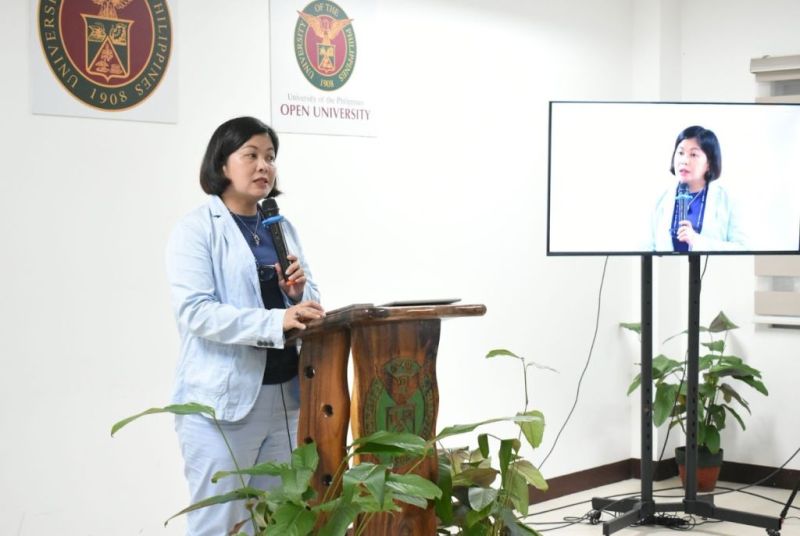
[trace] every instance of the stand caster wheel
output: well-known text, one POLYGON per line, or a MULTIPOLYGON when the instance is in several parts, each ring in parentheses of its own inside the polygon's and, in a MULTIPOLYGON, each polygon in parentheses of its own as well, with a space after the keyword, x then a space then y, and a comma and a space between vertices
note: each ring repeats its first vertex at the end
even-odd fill
POLYGON ((601 519, 602 512, 598 510, 592 510, 588 515, 588 520, 591 525, 597 525, 600 521, 600 517, 601 519))
POLYGON ((780 530, 771 529, 767 529, 767 532, 768 536, 780 536, 780 530))

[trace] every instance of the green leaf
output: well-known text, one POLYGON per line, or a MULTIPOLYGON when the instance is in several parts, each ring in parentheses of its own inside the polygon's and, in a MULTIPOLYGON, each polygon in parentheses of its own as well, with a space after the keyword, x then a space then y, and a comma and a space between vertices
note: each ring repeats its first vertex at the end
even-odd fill
POLYGON ((627 392, 628 397, 632 392, 633 392, 640 386, 641 380, 641 374, 637 374, 632 382, 629 386, 627 392))
POLYGON ((637 334, 641 334, 641 324, 640 322, 632 323, 628 323, 623 322, 619 323, 620 327, 636 332, 637 334))
POLYGON ((522 357, 515 354, 509 350, 505 349, 495 349, 488 352, 485 357, 488 358, 492 358, 500 356, 504 356, 511 357, 518 359, 523 359, 522 357))
POLYGON ((532 410, 524 413, 518 413, 517 416, 527 416, 535 419, 531 421, 523 421, 517 423, 528 442, 533 448, 538 448, 542 442, 545 424, 543 412, 536 410, 532 410))
POLYGON ((211 479, 211 483, 216 483, 222 478, 233 475, 243 475, 260 476, 264 475, 279 476, 284 470, 288 469, 288 465, 271 462, 266 462, 252 467, 240 470, 226 471, 219 471, 214 474, 211 479))
POLYGON ((222 504, 234 501, 244 500, 258 498, 264 494, 264 491, 249 487, 237 489, 231 492, 206 498, 183 509, 166 520, 164 524, 166 526, 169 521, 183 514, 213 505, 222 504))
POLYGON ((407 456, 424 457, 428 452, 430 448, 429 444, 422 438, 414 434, 383 431, 378 431, 374 433, 357 439, 353 442, 353 446, 356 446, 355 454, 390 454, 398 456, 407 456))
POLYGON ((735 409, 728 405, 723 405, 723 406, 727 411, 731 413, 738 422, 742 429, 742 430, 746 430, 746 427, 741 417, 735 410, 735 409))
POLYGON ((716 317, 712 321, 709 327, 709 331, 713 333, 728 331, 740 327, 734 324, 721 310, 716 317))
POLYGON ((506 421, 518 423, 523 422, 533 422, 539 420, 539 417, 530 416, 526 414, 510 417, 496 418, 490 419, 476 423, 457 425, 447 427, 440 432, 434 439, 435 443, 441 440, 452 436, 470 432, 481 426, 493 423, 506 421))
POLYGON ((498 491, 492 488, 476 487, 471 487, 468 491, 468 496, 469 506, 476 511, 481 511, 494 502, 498 495, 498 491))
POLYGON ((704 346, 710 350, 708 351, 716 352, 721 354, 724 350, 725 344, 724 340, 720 339, 709 343, 700 343, 704 346))
POLYGON ((345 536, 349 527, 355 520, 358 514, 361 513, 361 508, 357 505, 351 502, 345 501, 340 498, 332 512, 328 517, 325 524, 322 526, 316 536, 345 536))
POLYGON ((393 500, 403 502, 417 507, 421 509, 426 509, 428 506, 428 501, 424 499, 412 495, 408 495, 399 493, 396 493, 392 495, 393 500))
POLYGON ((456 474, 452 477, 452 482, 453 486, 467 487, 474 486, 489 487, 494 481, 498 473, 496 469, 489 467, 483 468, 480 467, 476 468, 468 468, 456 474))
MULTIPOLYGON (((479 511, 469 510, 465 517, 465 526, 469 529, 477 525, 491 515, 493 509, 493 505, 489 505, 483 510, 479 511)), ((488 531, 481 529, 477 529, 473 530, 468 530, 464 534, 471 535, 477 535, 488 534, 488 531)))
POLYGON ((435 500, 435 509, 437 517, 440 519, 443 525, 448 526, 452 525, 454 517, 453 512, 453 483, 450 464, 446 454, 440 454, 439 459, 439 465, 437 486, 442 490, 442 495, 435 500))
POLYGON ((764 384, 760 381, 752 377, 741 377, 733 376, 749 385, 755 389, 759 392, 766 396, 769 394, 767 389, 764 384))
POLYGON ((711 453, 714 454, 718 452, 720 448, 720 435, 718 430, 713 426, 707 426, 704 440, 702 444, 705 444, 711 453))
POLYGON ((515 439, 505 439, 501 441, 498 457, 499 459, 501 477, 504 482, 506 481, 507 470, 514 453, 519 451, 519 442, 515 439))
POLYGON ((386 475, 388 470, 386 466, 363 462, 352 467, 345 472, 343 478, 343 486, 348 487, 363 485, 376 500, 378 504, 383 504, 385 499, 385 491, 386 475))
POLYGON ((733 400, 735 400, 741 405, 750 413, 751 413, 749 406, 746 400, 743 399, 733 387, 726 383, 722 383, 719 387, 723 395, 724 400, 729 403, 733 400))
POLYGON ((657 386, 655 399, 654 403, 653 422, 656 426, 662 425, 672 413, 673 407, 675 405, 678 394, 678 385, 662 383, 657 386))
POLYGON ((396 493, 427 499, 434 499, 442 496, 442 491, 438 486, 429 480, 417 474, 399 474, 389 472, 387 476, 386 487, 396 493))
POLYGON ((512 469, 517 471, 525 478, 526 482, 541 491, 548 491, 549 486, 540 471, 529 461, 520 459, 513 462, 512 469))
POLYGON ((111 429, 111 437, 119 430, 131 422, 141 417, 148 415, 162 413, 170 413, 178 415, 201 414, 206 414, 213 418, 216 414, 212 407, 194 403, 188 403, 186 404, 180 404, 170 405, 160 408, 151 408, 135 415, 126 418, 114 424, 111 429))
POLYGON ((311 534, 315 525, 317 516, 311 511, 300 505, 289 503, 284 503, 274 512, 273 516, 274 524, 269 526, 269 531, 278 534, 289 536, 305 536, 311 534))
POLYGON ((291 460, 291 467, 298 469, 307 469, 312 471, 316 471, 319 461, 319 456, 314 441, 297 447, 292 451, 291 460))
POLYGON ((511 501, 517 511, 521 513, 523 516, 528 514, 529 500, 529 494, 527 482, 524 476, 517 471, 511 470, 508 477, 507 488, 511 501))
POLYGON ((672 359, 662 354, 660 354, 653 358, 653 377, 655 381, 661 379, 675 371, 683 369, 684 363, 672 359))
POLYGON ((483 458, 488 458, 490 454, 489 447, 488 439, 488 435, 484 433, 478 435, 478 442, 479 450, 483 458))

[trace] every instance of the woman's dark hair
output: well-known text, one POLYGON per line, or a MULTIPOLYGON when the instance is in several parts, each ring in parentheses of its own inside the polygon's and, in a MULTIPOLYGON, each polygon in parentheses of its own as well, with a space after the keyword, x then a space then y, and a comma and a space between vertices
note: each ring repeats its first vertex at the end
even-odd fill
POLYGON ((675 153, 679 144, 683 141, 689 139, 697 139, 700 146, 707 158, 709 168, 705 175, 705 180, 708 183, 720 177, 721 173, 721 151, 719 142, 714 132, 699 126, 690 126, 683 130, 678 136, 676 140, 672 155, 672 160, 670 172, 675 175, 674 162, 675 153))
MULTIPOLYGON (((225 122, 218 127, 212 135, 203 158, 200 171, 200 183, 203 190, 208 194, 220 196, 232 182, 224 175, 223 168, 227 161, 228 157, 242 146, 252 137, 259 134, 266 134, 270 137, 277 157, 279 144, 278 137, 273 129, 258 119, 246 116, 232 119, 225 122)), ((282 192, 277 188, 277 177, 275 183, 267 197, 274 197, 282 192)))

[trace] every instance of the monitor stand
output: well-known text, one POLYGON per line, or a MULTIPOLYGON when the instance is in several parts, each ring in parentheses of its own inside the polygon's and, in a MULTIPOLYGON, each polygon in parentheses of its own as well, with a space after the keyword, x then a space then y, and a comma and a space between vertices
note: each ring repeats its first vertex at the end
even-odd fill
POLYGON ((615 519, 603 523, 603 534, 607 536, 634 524, 646 525, 655 523, 655 514, 661 512, 681 512, 706 518, 765 528, 769 536, 780 536, 781 518, 715 507, 713 494, 698 496, 696 472, 698 457, 697 433, 698 425, 699 347, 699 322, 701 279, 699 254, 688 254, 690 274, 689 286, 687 399, 686 477, 684 501, 658 504, 653 500, 652 369, 652 255, 641 256, 641 492, 639 497, 620 500, 597 498, 592 499, 593 519, 597 520, 602 510, 620 513, 615 519))

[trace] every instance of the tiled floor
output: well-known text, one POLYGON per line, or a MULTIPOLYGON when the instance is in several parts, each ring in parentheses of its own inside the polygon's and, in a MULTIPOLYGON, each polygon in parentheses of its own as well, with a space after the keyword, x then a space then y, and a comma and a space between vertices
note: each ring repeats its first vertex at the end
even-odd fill
MULTIPOLYGON (((590 501, 592 497, 605 497, 627 493, 636 494, 640 492, 640 481, 628 480, 534 505, 530 509, 534 515, 528 519, 531 526, 545 535, 562 536, 603 536, 603 524, 591 525, 586 521, 565 527, 564 518, 579 518, 591 510, 590 501), (562 510, 551 510, 564 506, 562 510)), ((715 497, 715 506, 768 516, 778 517, 790 494, 789 490, 756 487, 745 490, 779 501, 780 504, 740 492, 723 494, 715 497)), ((734 536, 766 536, 766 529, 727 522, 717 522, 694 517, 695 526, 687 533, 693 535, 734 536)), ((680 482, 677 478, 654 483, 654 496, 657 504, 680 502, 684 493, 680 489, 658 492, 667 488, 679 486, 680 482)), ((675 536, 675 529, 663 526, 642 526, 626 528, 614 533, 623 536, 675 536)), ((800 510, 791 508, 780 532, 781 536, 800 536, 800 510)), ((742 485, 719 482, 717 492, 725 491, 721 488, 738 488, 742 485)), ((604 513, 600 522, 612 519, 611 514, 604 513)), ((795 506, 800 507, 800 494, 794 501, 795 506)))

